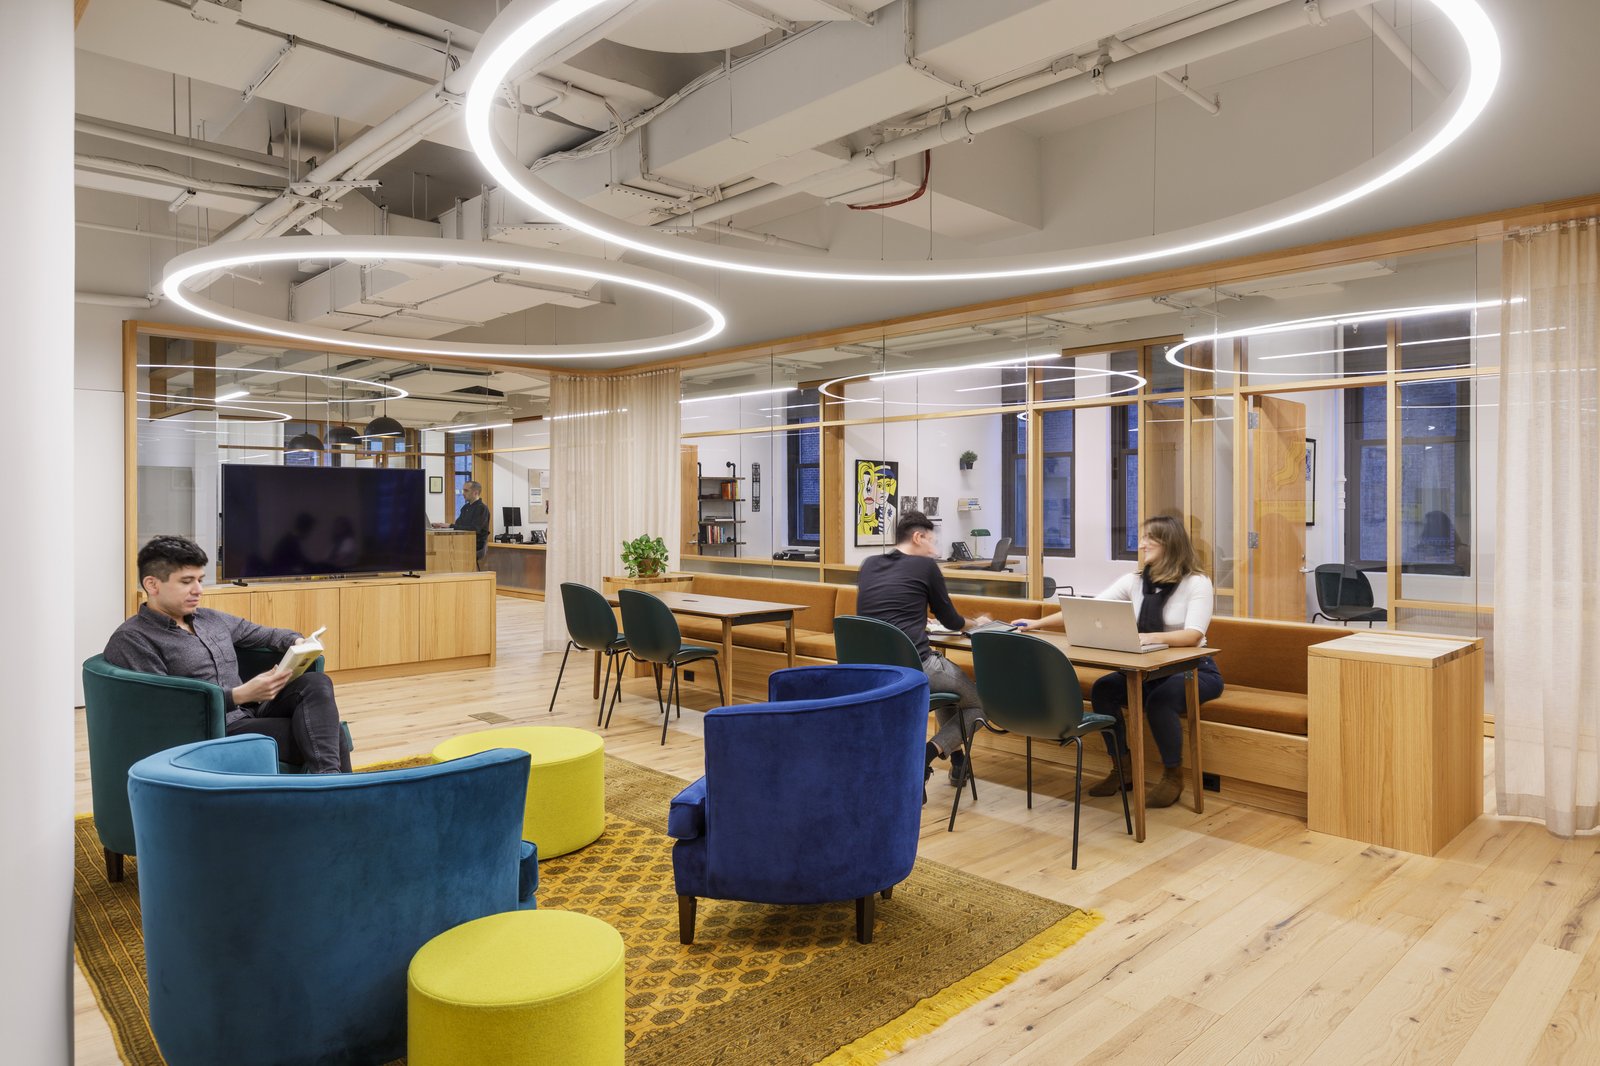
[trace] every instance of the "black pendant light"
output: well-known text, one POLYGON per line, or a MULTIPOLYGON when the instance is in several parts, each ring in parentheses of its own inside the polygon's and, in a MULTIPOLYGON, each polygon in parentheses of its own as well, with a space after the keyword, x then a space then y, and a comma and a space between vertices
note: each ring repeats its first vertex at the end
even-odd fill
POLYGON ((324 450, 323 441, 313 433, 303 432, 291 438, 286 445, 286 452, 316 452, 324 450))
POLYGON ((328 447, 355 447, 359 444, 356 428, 345 425, 336 425, 329 432, 327 440, 328 447))
POLYGON ((390 437, 401 436, 404 432, 404 428, 399 421, 384 414, 368 423, 362 435, 369 438, 390 437))

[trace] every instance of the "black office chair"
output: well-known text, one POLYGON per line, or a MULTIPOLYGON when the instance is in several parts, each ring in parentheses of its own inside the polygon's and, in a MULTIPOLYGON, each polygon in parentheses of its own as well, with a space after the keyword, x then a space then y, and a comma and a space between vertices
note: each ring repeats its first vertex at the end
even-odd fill
POLYGON ((1003 571, 1008 569, 1006 565, 1011 548, 1014 542, 1013 538, 1003 537, 997 542, 991 559, 986 562, 980 562, 962 566, 955 568, 962 570, 1003 571))
POLYGON ((603 654, 606 660, 605 680, 600 697, 600 719, 604 717, 611 680, 612 667, 615 662, 619 689, 628 648, 627 640, 618 630, 615 615, 602 594, 589 586, 573 582, 563 582, 560 587, 569 637, 552 694, 549 710, 552 714, 570 651, 575 648, 603 654))
MULTIPOLYGON (((661 744, 665 744, 670 716, 675 705, 681 719, 681 698, 679 684, 680 667, 705 659, 719 660, 719 649, 705 646, 684 643, 677 621, 666 604, 654 595, 634 589, 625 588, 618 591, 618 599, 629 647, 628 654, 636 660, 652 664, 656 676, 659 705, 663 716, 661 744), (663 668, 671 671, 670 686, 663 700, 661 688, 663 668)), ((717 676, 721 703, 727 704, 727 692, 723 682, 722 665, 718 660, 717 676)), ((613 693, 612 706, 606 713, 604 725, 607 729, 620 692, 620 681, 613 693)))
POLYGON ((1374 607, 1374 594, 1370 583, 1364 572, 1353 565, 1331 563, 1318 565, 1314 571, 1314 585, 1319 609, 1312 617, 1313 624, 1320 618, 1346 623, 1365 621, 1371 627, 1377 621, 1387 621, 1387 610, 1374 607))

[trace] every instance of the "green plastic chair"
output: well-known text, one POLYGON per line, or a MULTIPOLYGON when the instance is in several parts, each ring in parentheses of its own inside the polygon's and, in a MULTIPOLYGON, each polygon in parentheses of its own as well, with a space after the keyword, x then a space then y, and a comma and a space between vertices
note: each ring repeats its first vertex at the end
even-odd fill
MULTIPOLYGON (((1066 656, 1051 643, 1025 633, 974 633, 972 641, 976 680, 987 723, 998 730, 1023 735, 1026 739, 1027 806, 1032 809, 1032 776, 1031 746, 1033 738, 1077 745, 1074 790, 1072 869, 1077 867, 1082 775, 1082 739, 1092 733, 1108 733, 1113 763, 1121 783, 1121 759, 1114 732, 1116 721, 1112 716, 1084 712, 1083 694, 1075 671, 1066 656)), ((1128 834, 1133 833, 1125 784, 1120 790, 1128 834)))
MULTIPOLYGON (((844 615, 834 618, 836 661, 843 664, 887 665, 904 667, 920 671, 922 667, 915 645, 901 629, 882 620, 865 616, 844 615)), ((960 697, 954 692, 930 691, 930 711, 937 706, 957 703, 960 697)), ((971 753, 969 745, 966 750, 966 782, 971 787, 973 799, 977 799, 975 777, 971 761, 971 753)))
POLYGON ((569 636, 551 698, 549 713, 553 712, 568 657, 572 649, 589 650, 605 656, 605 678, 600 696, 600 713, 596 720, 599 727, 605 714, 613 664, 616 663, 619 689, 628 649, 627 639, 618 629, 615 615, 603 595, 591 587, 575 582, 563 582, 560 587, 566 624, 569 636))
MULTIPOLYGON (((125 670, 96 655, 82 665, 94 819, 102 843, 108 880, 119 881, 123 878, 123 856, 137 854, 127 791, 127 772, 136 761, 171 747, 226 736, 223 689, 206 681, 125 670)), ((276 664, 282 653, 262 648, 238 647, 236 652, 243 681, 276 664)), ((303 765, 279 762, 279 773, 302 773, 303 765)), ((342 740, 346 751, 354 749, 348 726, 341 722, 342 740)), ((308 669, 322 671, 325 660, 319 656, 308 669)))
MULTIPOLYGON (((661 744, 664 745, 673 706, 681 719, 680 667, 698 661, 718 658, 718 649, 701 645, 685 644, 676 619, 664 602, 654 595, 634 589, 624 588, 618 594, 624 630, 628 636, 629 653, 634 659, 652 664, 655 669, 659 707, 663 715, 661 744), (663 702, 661 683, 663 668, 671 671, 670 687, 663 702)), ((604 726, 608 728, 611 715, 620 696, 620 681, 613 694, 612 708, 607 710, 604 726)), ((718 677, 719 699, 726 706, 727 696, 719 663, 718 677)))

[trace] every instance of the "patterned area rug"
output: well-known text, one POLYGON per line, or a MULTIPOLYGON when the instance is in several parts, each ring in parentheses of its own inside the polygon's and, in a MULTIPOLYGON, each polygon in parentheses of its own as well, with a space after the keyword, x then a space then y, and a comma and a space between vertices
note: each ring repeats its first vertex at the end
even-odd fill
MULTIPOLYGON (((855 943, 853 902, 798 908, 703 900, 694 946, 679 945, 669 839, 663 832, 669 801, 684 784, 681 779, 607 756, 607 832, 584 850, 541 863, 538 906, 587 912, 617 927, 627 946, 627 1049, 632 1066, 702 1063, 736 1066, 875 1063, 1074 943, 1100 921, 1098 916, 922 859, 889 901, 878 903, 874 944, 855 943)), ((75 931, 77 955, 124 1059, 130 1066, 156 1066, 163 1061, 149 1029, 136 860, 129 858, 123 883, 107 882, 92 818, 84 815, 76 824, 75 931)), ((424 763, 417 759, 363 768, 384 769, 424 763)))

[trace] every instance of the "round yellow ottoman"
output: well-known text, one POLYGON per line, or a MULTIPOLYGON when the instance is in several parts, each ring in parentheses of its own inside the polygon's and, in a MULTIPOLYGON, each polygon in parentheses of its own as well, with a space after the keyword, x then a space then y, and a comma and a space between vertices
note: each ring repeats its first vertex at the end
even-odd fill
POLYGON ((500 1066, 621 1066, 624 1060, 624 945, 617 931, 601 920, 571 911, 535 910, 502 913, 471 921, 434 937, 415 954, 408 971, 408 1063, 412 1066, 461 1066, 466 1063, 500 1066))
POLYGON ((521 749, 532 755, 523 824, 524 838, 537 844, 540 861, 575 851, 596 840, 605 829, 604 744, 599 735, 568 726, 502 728, 468 733, 440 744, 431 752, 434 762, 442 762, 497 748, 521 749))

